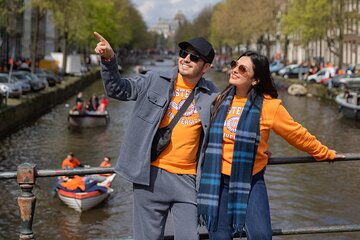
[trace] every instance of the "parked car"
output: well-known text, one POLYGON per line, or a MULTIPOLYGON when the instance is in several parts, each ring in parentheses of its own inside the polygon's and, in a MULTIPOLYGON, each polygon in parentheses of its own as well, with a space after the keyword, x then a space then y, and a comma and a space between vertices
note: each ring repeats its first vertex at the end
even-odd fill
POLYGON ((338 74, 334 76, 329 78, 325 78, 320 81, 320 84, 322 84, 326 86, 328 86, 330 80, 331 80, 333 87, 338 87, 339 85, 339 81, 341 78, 345 78, 349 76, 345 74, 338 74))
POLYGON ((283 76, 285 72, 289 70, 290 69, 294 68, 298 66, 298 64, 291 64, 287 65, 278 71, 278 75, 279 75, 283 76))
POLYGON ((270 73, 278 74, 279 70, 281 70, 284 66, 285 65, 278 60, 270 64, 269 69, 270 67, 270 73))
POLYGON ((44 80, 41 80, 35 75, 30 72, 24 71, 15 71, 11 74, 13 74, 13 76, 21 80, 22 81, 28 82, 31 86, 31 90, 34 91, 38 91, 43 89, 46 88, 46 83, 45 85, 44 80))
POLYGON ((10 82, 8 77, 4 76, 0 76, 0 91, 1 91, 3 95, 7 95, 10 97, 16 98, 20 98, 22 94, 22 92, 21 85, 17 83, 12 83, 10 82))
POLYGON ((30 72, 25 72, 27 71, 23 72, 28 76, 33 79, 40 80, 42 83, 42 89, 44 89, 48 87, 49 85, 45 77, 38 77, 37 75, 30 72))
POLYGON ((328 79, 333 76, 335 75, 335 69, 333 68, 324 68, 320 70, 317 73, 310 75, 306 78, 306 81, 314 83, 320 83, 321 81, 322 80, 328 78, 328 79))
POLYGON ((299 65, 288 68, 284 70, 282 75, 285 78, 293 78, 304 79, 304 75, 308 73, 309 69, 309 67, 300 65, 299 65))
POLYGON ((61 83, 63 79, 62 78, 61 76, 47 69, 42 69, 42 71, 43 71, 47 74, 54 77, 55 78, 57 83, 61 83))
POLYGON ((45 78, 47 81, 49 86, 55 86, 58 81, 58 80, 54 75, 50 74, 42 69, 38 68, 36 69, 35 70, 35 74, 40 78, 45 78))
POLYGON ((342 89, 349 88, 360 88, 360 76, 355 76, 351 77, 348 77, 339 79, 338 84, 339 88, 344 88, 342 89))
POLYGON ((6 73, 0 73, 0 77, 2 77, 7 78, 9 82, 13 83, 17 83, 21 86, 22 92, 22 94, 26 94, 31 91, 31 86, 28 82, 22 81, 13 76, 12 75, 9 81, 9 75, 6 73))

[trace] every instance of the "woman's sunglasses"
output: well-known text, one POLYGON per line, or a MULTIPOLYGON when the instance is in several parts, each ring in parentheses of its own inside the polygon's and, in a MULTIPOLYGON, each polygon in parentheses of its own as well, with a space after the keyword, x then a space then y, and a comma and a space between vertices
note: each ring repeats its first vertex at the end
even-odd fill
POLYGON ((235 60, 232 60, 230 64, 230 66, 232 70, 236 68, 237 68, 240 74, 244 75, 244 74, 248 75, 249 71, 247 67, 245 65, 241 65, 241 63, 239 66, 235 60))
POLYGON ((190 60, 193 62, 198 62, 200 60, 200 56, 194 54, 186 51, 182 49, 180 49, 179 54, 179 56, 182 58, 186 58, 189 54, 190 56, 190 60))

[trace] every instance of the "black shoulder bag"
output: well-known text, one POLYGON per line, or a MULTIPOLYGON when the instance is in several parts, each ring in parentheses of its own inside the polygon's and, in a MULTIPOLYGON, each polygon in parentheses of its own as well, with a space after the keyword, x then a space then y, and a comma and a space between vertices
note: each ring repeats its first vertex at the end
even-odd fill
POLYGON ((181 117, 187 109, 192 101, 194 97, 194 95, 195 89, 194 89, 176 114, 168 126, 161 128, 158 129, 155 135, 152 143, 151 154, 151 161, 155 161, 156 159, 160 154, 169 144, 171 139, 171 135, 173 127, 175 126, 181 117))

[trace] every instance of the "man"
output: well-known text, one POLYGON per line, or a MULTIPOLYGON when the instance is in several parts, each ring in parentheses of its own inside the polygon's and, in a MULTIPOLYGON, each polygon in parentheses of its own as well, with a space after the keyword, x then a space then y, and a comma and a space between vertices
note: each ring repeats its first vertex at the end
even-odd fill
POLYGON ((64 176, 60 184, 61 187, 66 188, 63 190, 67 190, 77 192, 84 192, 86 188, 85 189, 85 184, 83 179, 81 176, 75 175, 73 176, 64 176))
POLYGON ((210 68, 215 55, 212 45, 203 38, 196 38, 179 43, 180 49, 179 53, 178 66, 165 72, 150 71, 143 75, 139 75, 133 78, 122 78, 119 73, 114 52, 108 42, 99 34, 94 32, 99 41, 94 51, 101 55, 102 78, 108 96, 124 101, 131 100, 136 101, 127 132, 124 137, 119 156, 115 169, 118 174, 133 183, 134 211, 134 239, 148 239, 152 240, 163 239, 167 215, 170 210, 173 218, 175 239, 186 240, 198 239, 198 230, 196 192, 196 182, 195 175, 199 173, 203 151, 203 145, 207 136, 210 123, 210 106, 217 94, 218 90, 212 82, 206 80, 202 77, 210 68), (195 93, 194 99, 172 131, 170 143, 165 150, 151 163, 151 148, 154 137, 158 129, 168 125, 183 103, 193 90, 195 93))
POLYGON ((79 111, 77 112, 82 113, 84 110, 84 106, 82 96, 82 92, 78 92, 78 93, 75 100, 75 105, 73 109, 71 110, 75 111, 79 111))
POLYGON ((83 166, 78 159, 74 157, 74 154, 70 152, 64 160, 63 159, 62 166, 60 166, 64 169, 72 168, 83 167, 83 166))
MULTIPOLYGON (((109 167, 113 166, 111 164, 111 158, 108 156, 104 156, 103 161, 100 163, 99 167, 109 167)), ((109 173, 107 174, 99 174, 99 177, 103 177, 100 179, 96 179, 100 182, 105 181, 106 179, 106 177, 108 177, 112 175, 113 174, 109 173)))
POLYGON ((110 163, 111 159, 109 156, 104 156, 103 160, 100 164, 99 166, 102 167, 111 167, 111 161, 110 163))

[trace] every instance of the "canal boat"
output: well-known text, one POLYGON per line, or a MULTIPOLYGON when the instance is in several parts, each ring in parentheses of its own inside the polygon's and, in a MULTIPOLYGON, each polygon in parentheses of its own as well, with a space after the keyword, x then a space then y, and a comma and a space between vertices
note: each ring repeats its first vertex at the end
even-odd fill
POLYGON ((360 120, 360 93, 358 92, 351 92, 347 91, 347 92, 341 94, 336 97, 336 101, 339 106, 339 111, 346 117, 355 120, 360 120))
POLYGON ((87 111, 83 113, 76 111, 74 111, 70 110, 68 116, 68 121, 69 125, 77 127, 96 127, 107 126, 110 120, 110 117, 108 111, 101 112, 93 111, 95 112, 87 111))
POLYGON ((57 194, 60 200, 70 207, 78 212, 82 212, 90 209, 98 205, 108 198, 109 196, 114 190, 110 187, 112 182, 116 175, 117 174, 112 174, 106 178, 106 180, 96 185, 100 186, 105 187, 107 191, 99 191, 99 190, 87 192, 72 192, 64 190, 65 189, 56 188, 57 194))

